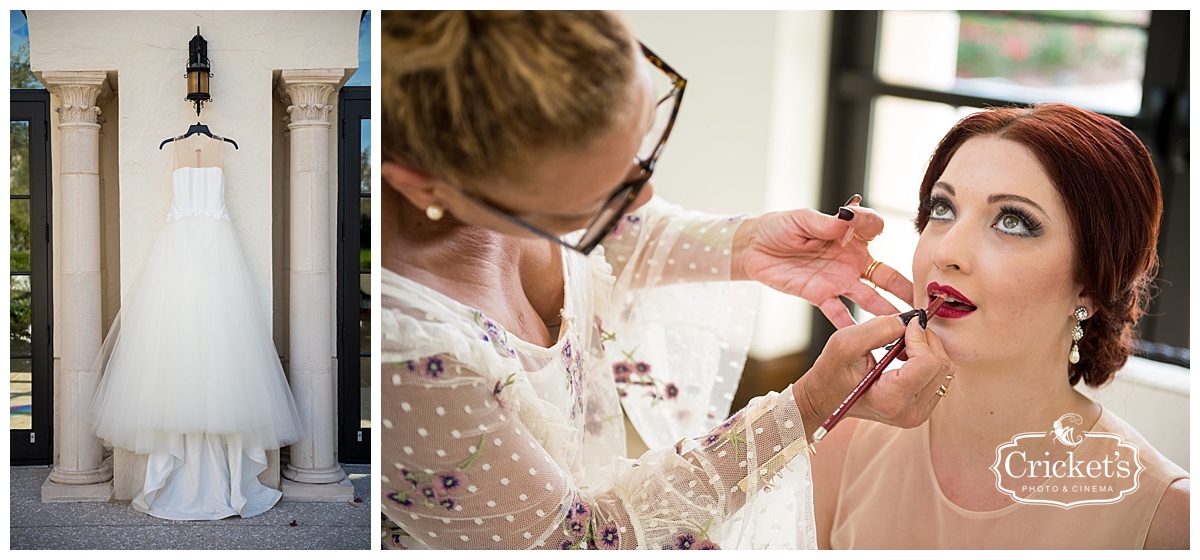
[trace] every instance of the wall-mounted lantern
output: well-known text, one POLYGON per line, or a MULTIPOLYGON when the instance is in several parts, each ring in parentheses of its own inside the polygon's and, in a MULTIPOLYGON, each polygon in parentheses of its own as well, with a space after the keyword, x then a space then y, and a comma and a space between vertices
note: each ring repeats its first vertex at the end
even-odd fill
POLYGON ((209 80, 211 76, 211 70, 207 52, 207 41, 201 36, 199 26, 196 34, 189 43, 189 58, 187 69, 188 93, 186 99, 195 103, 197 113, 199 117, 203 102, 211 100, 209 89, 209 80))

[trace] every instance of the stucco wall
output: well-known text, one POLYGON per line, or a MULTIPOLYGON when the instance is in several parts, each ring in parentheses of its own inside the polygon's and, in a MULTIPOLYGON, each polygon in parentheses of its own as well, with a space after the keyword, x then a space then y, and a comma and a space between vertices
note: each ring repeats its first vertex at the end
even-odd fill
MULTIPOLYGON (((272 186, 287 169, 272 166, 274 151, 287 149, 272 112, 277 70, 307 68, 343 68, 351 70, 357 66, 359 10, 328 12, 192 11, 132 12, 102 11, 28 11, 32 67, 35 72, 54 70, 108 70, 120 110, 103 113, 102 144, 115 143, 115 158, 104 157, 104 166, 115 162, 119 170, 102 169, 107 194, 119 182, 119 248, 113 247, 111 232, 105 236, 106 294, 111 288, 114 250, 119 253, 121 299, 138 272, 170 205, 171 150, 158 148, 161 140, 181 134, 197 120, 193 105, 185 101, 187 46, 198 25, 207 42, 212 66, 211 103, 206 103, 200 119, 217 134, 236 140, 240 149, 225 148, 226 202, 252 273, 264 316, 271 317, 274 306, 286 306, 286 300, 275 302, 273 266, 273 235, 272 186)), ((331 134, 330 185, 336 186, 336 134, 331 134)), ((106 220, 113 216, 111 208, 106 208, 106 220)))
MULTIPOLYGON (((831 14, 826 11, 627 11, 623 13, 635 35, 689 81, 677 122, 654 176, 655 191, 668 200, 692 209, 733 215, 812 206, 817 204, 821 169, 831 14)), ((763 288, 750 356, 767 360, 804 349, 809 341, 812 306, 797 298, 763 288)), ((821 208, 827 213, 837 209, 821 208)))

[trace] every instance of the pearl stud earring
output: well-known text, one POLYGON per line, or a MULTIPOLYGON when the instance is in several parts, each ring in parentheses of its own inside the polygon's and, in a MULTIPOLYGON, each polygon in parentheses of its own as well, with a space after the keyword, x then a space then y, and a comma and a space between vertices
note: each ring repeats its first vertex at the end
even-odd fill
POLYGON ((432 221, 438 221, 444 217, 444 211, 443 207, 435 203, 430 205, 426 207, 425 212, 427 217, 432 221))

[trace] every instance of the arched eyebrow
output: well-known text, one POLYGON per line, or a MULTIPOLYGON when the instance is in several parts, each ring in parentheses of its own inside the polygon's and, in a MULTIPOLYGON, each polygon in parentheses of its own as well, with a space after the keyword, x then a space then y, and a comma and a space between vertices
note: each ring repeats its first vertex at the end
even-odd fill
POLYGON ((1024 203, 1033 207, 1043 214, 1047 214, 1042 207, 1032 200, 1019 195, 1009 194, 993 194, 988 197, 988 202, 991 204, 1007 201, 1024 203))
MULTIPOLYGON (((1001 202, 1017 202, 1027 204, 1033 207, 1043 214, 1048 215, 1044 209, 1038 204, 1029 198, 1023 196, 1012 194, 1002 193, 989 195, 988 200, 988 204, 995 204, 1001 202)), ((939 188, 945 190, 952 196, 956 195, 955 190, 952 185, 942 181, 937 181, 932 188, 939 188)))

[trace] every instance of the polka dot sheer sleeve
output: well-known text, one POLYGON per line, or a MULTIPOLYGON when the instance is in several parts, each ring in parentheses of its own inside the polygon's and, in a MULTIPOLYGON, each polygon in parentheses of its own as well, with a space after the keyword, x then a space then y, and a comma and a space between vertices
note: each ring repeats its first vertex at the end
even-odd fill
MULTIPOLYGON (((703 436, 683 439, 664 449, 652 449, 639 458, 614 462, 608 487, 585 487, 577 482, 578 474, 542 446, 535 427, 528 426, 505 394, 512 386, 496 386, 486 377, 443 355, 383 367, 384 377, 400 377, 384 391, 383 511, 396 526, 391 543, 420 548, 499 549, 552 548, 620 549, 631 548, 709 548, 770 541, 762 524, 772 507, 784 508, 792 519, 806 504, 807 462, 788 466, 805 447, 804 429, 789 390, 759 398, 703 436)), ((773 531, 784 535, 801 531, 803 526, 780 524, 773 531)))
POLYGON ((732 415, 729 408, 746 358, 757 300, 752 282, 730 282, 730 246, 741 219, 686 211, 656 199, 624 218, 616 231, 588 257, 563 251, 565 297, 559 338, 549 349, 518 339, 481 312, 389 270, 382 270, 381 313, 381 408, 383 545, 388 548, 485 549, 570 548, 605 549, 816 548, 805 432, 790 389, 760 397, 732 415), (625 456, 626 418, 650 449, 638 457, 625 456))

